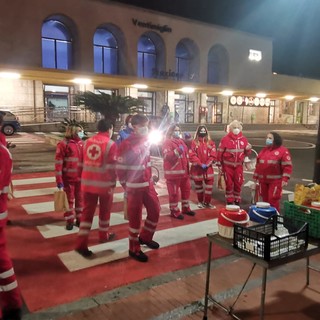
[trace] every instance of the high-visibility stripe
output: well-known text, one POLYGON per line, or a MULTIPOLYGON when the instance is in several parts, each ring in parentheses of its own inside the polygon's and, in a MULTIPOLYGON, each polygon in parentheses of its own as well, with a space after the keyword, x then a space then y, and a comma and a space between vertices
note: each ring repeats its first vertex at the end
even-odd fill
POLYGON ((66 172, 69 173, 74 173, 78 172, 78 168, 63 168, 63 172, 66 173, 66 172))
POLYGON ((108 187, 113 187, 117 184, 116 183, 115 181, 95 181, 86 179, 82 179, 81 181, 82 185, 86 186, 101 187, 103 188, 108 187))
POLYGON ((2 190, 0 190, 1 192, 0 193, 3 194, 7 194, 9 191, 9 186, 4 186, 2 190))
POLYGON ((290 178, 290 174, 287 173, 283 173, 283 176, 288 177, 290 178))
POLYGON ((140 231, 140 229, 136 229, 129 227, 129 232, 134 233, 139 233, 140 231))
POLYGON ((117 169, 124 170, 132 170, 136 171, 140 170, 144 170, 147 168, 143 165, 131 165, 119 164, 115 167, 117 167, 117 169))
POLYGON ((7 210, 6 212, 5 210, 4 212, 0 213, 0 220, 3 220, 7 218, 8 214, 7 210))
POLYGON ((266 178, 269 179, 280 179, 283 177, 280 175, 266 175, 266 178))
POLYGON ((235 162, 225 161, 224 159, 223 163, 229 165, 235 166, 242 165, 242 163, 240 162, 235 162))
POLYGON ((285 161, 281 162, 281 165, 292 165, 292 162, 290 161, 285 161))
POLYGON ((183 174, 187 172, 184 170, 165 170, 164 173, 167 174, 183 174))
POLYGON ((126 187, 131 188, 140 188, 149 186, 149 182, 133 183, 127 181, 126 183, 126 187))
POLYGON ((145 223, 147 223, 153 226, 157 226, 157 223, 155 222, 153 222, 148 219, 147 220, 146 218, 145 223))
POLYGON ((267 164, 277 164, 281 161, 278 160, 267 160, 267 164))
POLYGON ((17 281, 16 280, 14 281, 9 284, 0 286, 0 291, 3 292, 7 292, 12 290, 18 287, 17 281))
POLYGON ((63 159, 67 162, 79 162, 79 158, 77 157, 66 157, 63 159))
POLYGON ((61 176, 62 175, 62 171, 56 171, 56 176, 61 176))
POLYGON ((83 168, 84 171, 87 172, 99 173, 103 173, 107 170, 111 170, 116 168, 116 165, 114 164, 106 164, 100 167, 96 167, 84 165, 83 168))
POLYGON ((225 149, 226 152, 235 153, 240 153, 245 151, 245 149, 225 149))
POLYGON ((0 279, 5 279, 13 275, 14 275, 14 271, 13 268, 10 269, 0 274, 0 279))
POLYGON ((55 163, 58 164, 63 164, 63 160, 56 160, 55 163))

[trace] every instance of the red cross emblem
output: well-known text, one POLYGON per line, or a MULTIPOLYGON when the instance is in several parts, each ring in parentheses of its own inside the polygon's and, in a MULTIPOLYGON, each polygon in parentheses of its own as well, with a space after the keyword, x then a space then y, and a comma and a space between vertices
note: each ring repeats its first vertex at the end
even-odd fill
POLYGON ((89 147, 87 151, 87 155, 89 159, 93 160, 97 160, 101 155, 101 150, 100 146, 99 146, 95 144, 94 144, 90 146, 89 147))

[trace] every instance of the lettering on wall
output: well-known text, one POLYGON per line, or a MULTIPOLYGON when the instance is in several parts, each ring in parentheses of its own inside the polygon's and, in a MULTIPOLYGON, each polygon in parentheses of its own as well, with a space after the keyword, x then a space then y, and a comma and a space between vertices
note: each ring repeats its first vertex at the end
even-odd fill
POLYGON ((167 26, 168 25, 163 25, 155 24, 151 22, 146 22, 138 20, 139 19, 132 18, 132 21, 134 25, 142 28, 145 28, 159 31, 161 33, 168 32, 172 32, 172 31, 171 27, 167 26))
POLYGON ((242 106, 252 106, 259 107, 257 106, 264 107, 269 107, 271 104, 271 100, 268 98, 249 97, 243 96, 231 96, 229 100, 229 104, 235 106, 235 105, 242 106))
POLYGON ((152 76, 155 78, 168 79, 170 78, 175 79, 179 79, 179 73, 175 72, 170 69, 168 71, 162 70, 158 70, 157 68, 153 68, 152 71, 152 76))

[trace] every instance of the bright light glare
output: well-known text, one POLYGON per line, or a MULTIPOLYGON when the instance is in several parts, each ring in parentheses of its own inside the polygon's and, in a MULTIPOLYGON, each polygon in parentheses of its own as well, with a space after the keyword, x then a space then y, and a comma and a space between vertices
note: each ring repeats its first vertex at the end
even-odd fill
POLYGON ((137 84, 134 84, 131 86, 137 89, 146 89, 149 87, 147 85, 143 84, 135 83, 137 84))
POLYGON ((227 96, 232 96, 233 95, 233 91, 229 90, 225 90, 221 92, 222 95, 227 96))
POLYGON ((260 92, 262 93, 258 93, 257 92, 256 97, 260 98, 264 98, 268 95, 265 93, 260 92))
POLYGON ((249 60, 254 61, 261 61, 262 57, 262 52, 258 50, 256 50, 250 49, 249 52, 249 57, 248 55, 249 60))
POLYGON ((196 90, 192 87, 184 87, 180 89, 182 90, 181 91, 185 93, 192 93, 196 90))
POLYGON ((148 138, 148 140, 150 144, 154 144, 155 145, 159 144, 162 140, 163 139, 163 135, 160 130, 153 130, 149 133, 148 138))
POLYGON ((312 102, 316 102, 320 99, 317 97, 311 97, 309 100, 312 102))
POLYGON ((0 72, 0 78, 13 79, 18 79, 22 76, 18 73, 10 72, 0 72))
POLYGON ((91 82, 91 79, 85 78, 76 78, 72 80, 74 83, 79 84, 91 84, 92 80, 91 82))
POLYGON ((286 95, 285 98, 285 99, 289 101, 294 99, 294 96, 290 95, 286 95))

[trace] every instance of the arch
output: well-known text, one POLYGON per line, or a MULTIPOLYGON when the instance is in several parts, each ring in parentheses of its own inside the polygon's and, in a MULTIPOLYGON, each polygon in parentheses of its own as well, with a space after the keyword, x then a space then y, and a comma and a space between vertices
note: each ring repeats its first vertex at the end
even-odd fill
POLYGON ((73 48, 73 34, 71 30, 75 28, 72 22, 68 18, 61 15, 53 15, 44 20, 41 31, 42 37, 42 66, 45 68, 62 69, 67 70, 72 68, 73 48))
POLYGON ((212 46, 208 54, 208 61, 207 78, 207 82, 211 84, 219 84, 224 85, 228 83, 229 63, 229 58, 227 50, 222 46, 222 45, 219 44, 212 46))
POLYGON ((119 50, 118 42, 112 31, 106 26, 97 28, 94 34, 93 39, 94 61, 94 72, 98 73, 109 74, 119 74, 119 62, 118 64, 119 50))
POLYGON ((200 65, 199 52, 199 48, 193 40, 185 38, 185 39, 180 40, 176 47, 176 72, 178 75, 178 80, 187 81, 199 81, 199 69, 200 65))
POLYGON ((137 74, 139 77, 143 77, 147 78, 156 77, 160 74, 159 70, 165 70, 165 47, 163 39, 155 32, 146 32, 141 35, 138 41, 137 48, 137 74))

